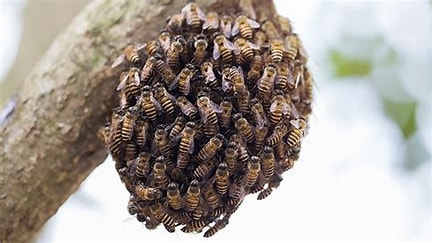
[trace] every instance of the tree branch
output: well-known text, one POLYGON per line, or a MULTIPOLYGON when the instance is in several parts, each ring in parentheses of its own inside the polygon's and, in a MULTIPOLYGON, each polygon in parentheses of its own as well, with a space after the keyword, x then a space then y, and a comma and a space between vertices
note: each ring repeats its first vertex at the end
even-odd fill
MULTIPOLYGON (((59 207, 79 186, 92 170, 106 158, 107 152, 102 142, 97 139, 97 130, 104 124, 112 109, 118 102, 114 90, 117 84, 120 70, 109 68, 110 64, 120 53, 122 48, 129 42, 143 42, 155 38, 164 24, 168 16, 178 12, 186 1, 161 0, 157 1, 128 0, 97 0, 88 5, 63 33, 57 38, 45 55, 25 79, 17 97, 17 102, 10 115, 0 122, 0 223, 0 241, 25 242, 32 238, 59 207)), ((196 1, 204 9, 235 11, 239 1, 222 0, 205 1, 196 1)), ((255 7, 266 14, 275 12, 272 1, 254 0, 255 7)))

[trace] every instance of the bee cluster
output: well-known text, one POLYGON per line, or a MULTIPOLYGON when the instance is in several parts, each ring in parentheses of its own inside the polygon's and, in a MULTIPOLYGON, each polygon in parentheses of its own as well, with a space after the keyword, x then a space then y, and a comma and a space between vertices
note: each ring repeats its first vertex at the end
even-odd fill
POLYGON ((258 193, 258 200, 266 198, 282 181, 282 173, 290 169, 299 156, 301 140, 305 133, 311 109, 313 79, 306 66, 307 58, 297 35, 293 33, 288 19, 278 16, 257 16, 251 7, 237 15, 213 12, 203 13, 197 4, 192 2, 187 4, 179 14, 170 17, 158 38, 143 45, 130 44, 126 47, 123 54, 113 63, 113 67, 124 66, 117 91, 120 95, 120 105, 115 110, 109 123, 105 126, 103 134, 121 179, 130 193, 128 211, 151 230, 162 223, 168 232, 174 232, 178 225, 183 232, 200 232, 207 227, 203 237, 210 237, 227 225, 230 217, 248 194, 258 193))

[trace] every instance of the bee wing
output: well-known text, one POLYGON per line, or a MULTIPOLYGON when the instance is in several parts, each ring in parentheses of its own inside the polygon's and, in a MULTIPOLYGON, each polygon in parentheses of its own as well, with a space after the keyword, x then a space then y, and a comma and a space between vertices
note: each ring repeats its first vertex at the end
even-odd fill
POLYGON ((150 97, 151 102, 154 104, 157 111, 161 111, 162 109, 161 105, 153 96, 152 94, 150 97))
POLYGON ((111 68, 114 68, 120 65, 125 59, 125 55, 123 54, 122 54, 114 60, 111 66, 111 68))
POLYGON ((213 53, 213 57, 216 61, 220 56, 220 53, 218 45, 215 41, 214 43, 213 53))
POLYGON ((241 53, 241 49, 238 45, 234 44, 233 49, 233 51, 235 55, 239 55, 241 53))
POLYGON ((201 20, 206 20, 206 16, 204 12, 199 8, 197 8, 197 12, 198 16, 201 20))
POLYGON ((191 154, 194 152, 194 148, 195 144, 194 143, 194 139, 192 138, 189 145, 188 153, 191 154))
POLYGON ((249 47, 253 49, 258 50, 260 49, 260 46, 254 43, 250 42, 248 42, 249 47))
POLYGON ((136 85, 139 86, 140 84, 140 76, 138 72, 134 72, 134 79, 133 79, 136 85))
POLYGON ((225 37, 230 38, 232 34, 232 28, 231 23, 226 23, 228 24, 222 23, 221 24, 222 33, 223 33, 225 37))
POLYGON ((157 154, 159 150, 158 145, 157 147, 157 143, 155 139, 152 140, 152 141, 150 150, 151 154, 157 154))
POLYGON ((140 44, 136 44, 135 46, 137 50, 138 51, 139 51, 146 47, 147 43, 138 43, 140 44))
POLYGON ((264 126, 266 122, 265 119, 260 115, 262 114, 258 114, 257 117, 257 122, 258 128, 262 129, 264 126))
POLYGON ((291 104, 291 117, 296 118, 296 119, 300 117, 300 113, 294 105, 295 104, 291 104))
POLYGON ((244 75, 243 70, 241 66, 238 66, 237 69, 241 77, 244 78, 244 75))
POLYGON ((230 50, 234 50, 235 46, 232 42, 227 39, 226 39, 224 43, 224 46, 230 50))
POLYGON ((186 86, 186 94, 184 95, 188 95, 190 91, 190 81, 193 75, 188 75, 186 78, 185 82, 186 86))
POLYGON ((207 110, 200 109, 200 115, 202 123, 206 123, 207 122, 208 114, 207 110))
POLYGON ((173 90, 174 89, 178 86, 178 82, 180 78, 181 74, 181 72, 180 72, 171 83, 169 86, 169 90, 173 90))
POLYGON ((289 114, 290 110, 290 106, 285 102, 283 105, 282 112, 284 115, 289 114))
POLYGON ((300 119, 292 119, 294 120, 290 120, 290 124, 296 128, 299 129, 300 127, 300 119))
POLYGON ((239 32, 239 25, 237 21, 236 21, 233 27, 232 26, 231 34, 234 36, 238 34, 239 32))
POLYGON ((212 101, 211 102, 210 104, 216 113, 222 113, 223 109, 216 103, 212 101))
POLYGON ((120 75, 123 77, 121 77, 119 85, 118 85, 116 90, 118 91, 123 89, 125 87, 127 80, 129 76, 128 76, 127 72, 124 72, 120 75))
POLYGON ((260 26, 261 25, 257 22, 251 19, 248 19, 247 21, 249 24, 251 28, 259 28, 260 26))
POLYGON ((188 4, 184 6, 181 10, 181 14, 183 17, 184 18, 188 13, 189 12, 190 12, 191 7, 192 3, 188 3, 188 4))
POLYGON ((270 107, 270 112, 274 112, 276 110, 278 103, 276 99, 275 101, 273 101, 270 107))
POLYGON ((222 90, 225 92, 231 88, 231 84, 229 80, 227 79, 225 75, 223 75, 222 78, 222 90))
POLYGON ((136 167, 139 162, 140 157, 138 157, 134 159, 127 162, 128 172, 128 173, 130 176, 134 175, 136 171, 136 167))

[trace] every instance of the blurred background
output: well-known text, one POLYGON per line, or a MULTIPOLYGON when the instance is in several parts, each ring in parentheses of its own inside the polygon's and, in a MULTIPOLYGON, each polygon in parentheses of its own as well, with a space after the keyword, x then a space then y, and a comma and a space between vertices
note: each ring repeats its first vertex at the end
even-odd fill
MULTIPOLYGON (((304 141, 300 159, 292 170, 285 173, 282 185, 266 200, 257 201, 254 195, 249 196, 231 219, 229 226, 214 236, 209 241, 321 241, 341 242, 364 241, 432 241, 432 193, 431 155, 432 149, 432 1, 421 0, 403 1, 297 1, 275 0, 278 11, 291 19, 294 29, 302 39, 310 57, 309 65, 315 77, 315 99, 309 133, 304 141)), ((150 232, 126 211, 128 195, 117 175, 112 162, 109 158, 84 181, 79 191, 72 196, 47 223, 37 242, 156 241, 202 241, 201 235, 190 235, 180 232, 168 235, 163 227, 150 232)), ((48 47, 53 39, 89 1, 85 0, 0 0, 0 108, 4 107, 25 76, 48 47)))

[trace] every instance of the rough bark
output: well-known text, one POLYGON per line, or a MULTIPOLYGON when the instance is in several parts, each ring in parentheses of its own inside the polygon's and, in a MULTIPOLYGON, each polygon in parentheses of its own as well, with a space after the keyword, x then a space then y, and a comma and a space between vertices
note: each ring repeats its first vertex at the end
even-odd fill
MULTIPOLYGON (((11 114, 0 122, 0 242, 25 242, 32 238, 59 207, 79 186, 92 170, 106 158, 107 152, 102 142, 96 136, 98 130, 105 122, 117 100, 114 90, 117 84, 120 70, 110 68, 110 64, 119 54, 124 46, 130 42, 143 42, 156 37, 168 16, 179 11, 186 1, 161 0, 157 1, 127 0, 97 0, 88 5, 63 33, 56 39, 47 52, 25 79, 12 106, 11 114)), ((218 10, 235 11, 238 1, 227 0, 197 1, 204 10, 214 9, 218 10)), ((254 0, 256 9, 271 14, 275 13, 272 1, 254 0)))

